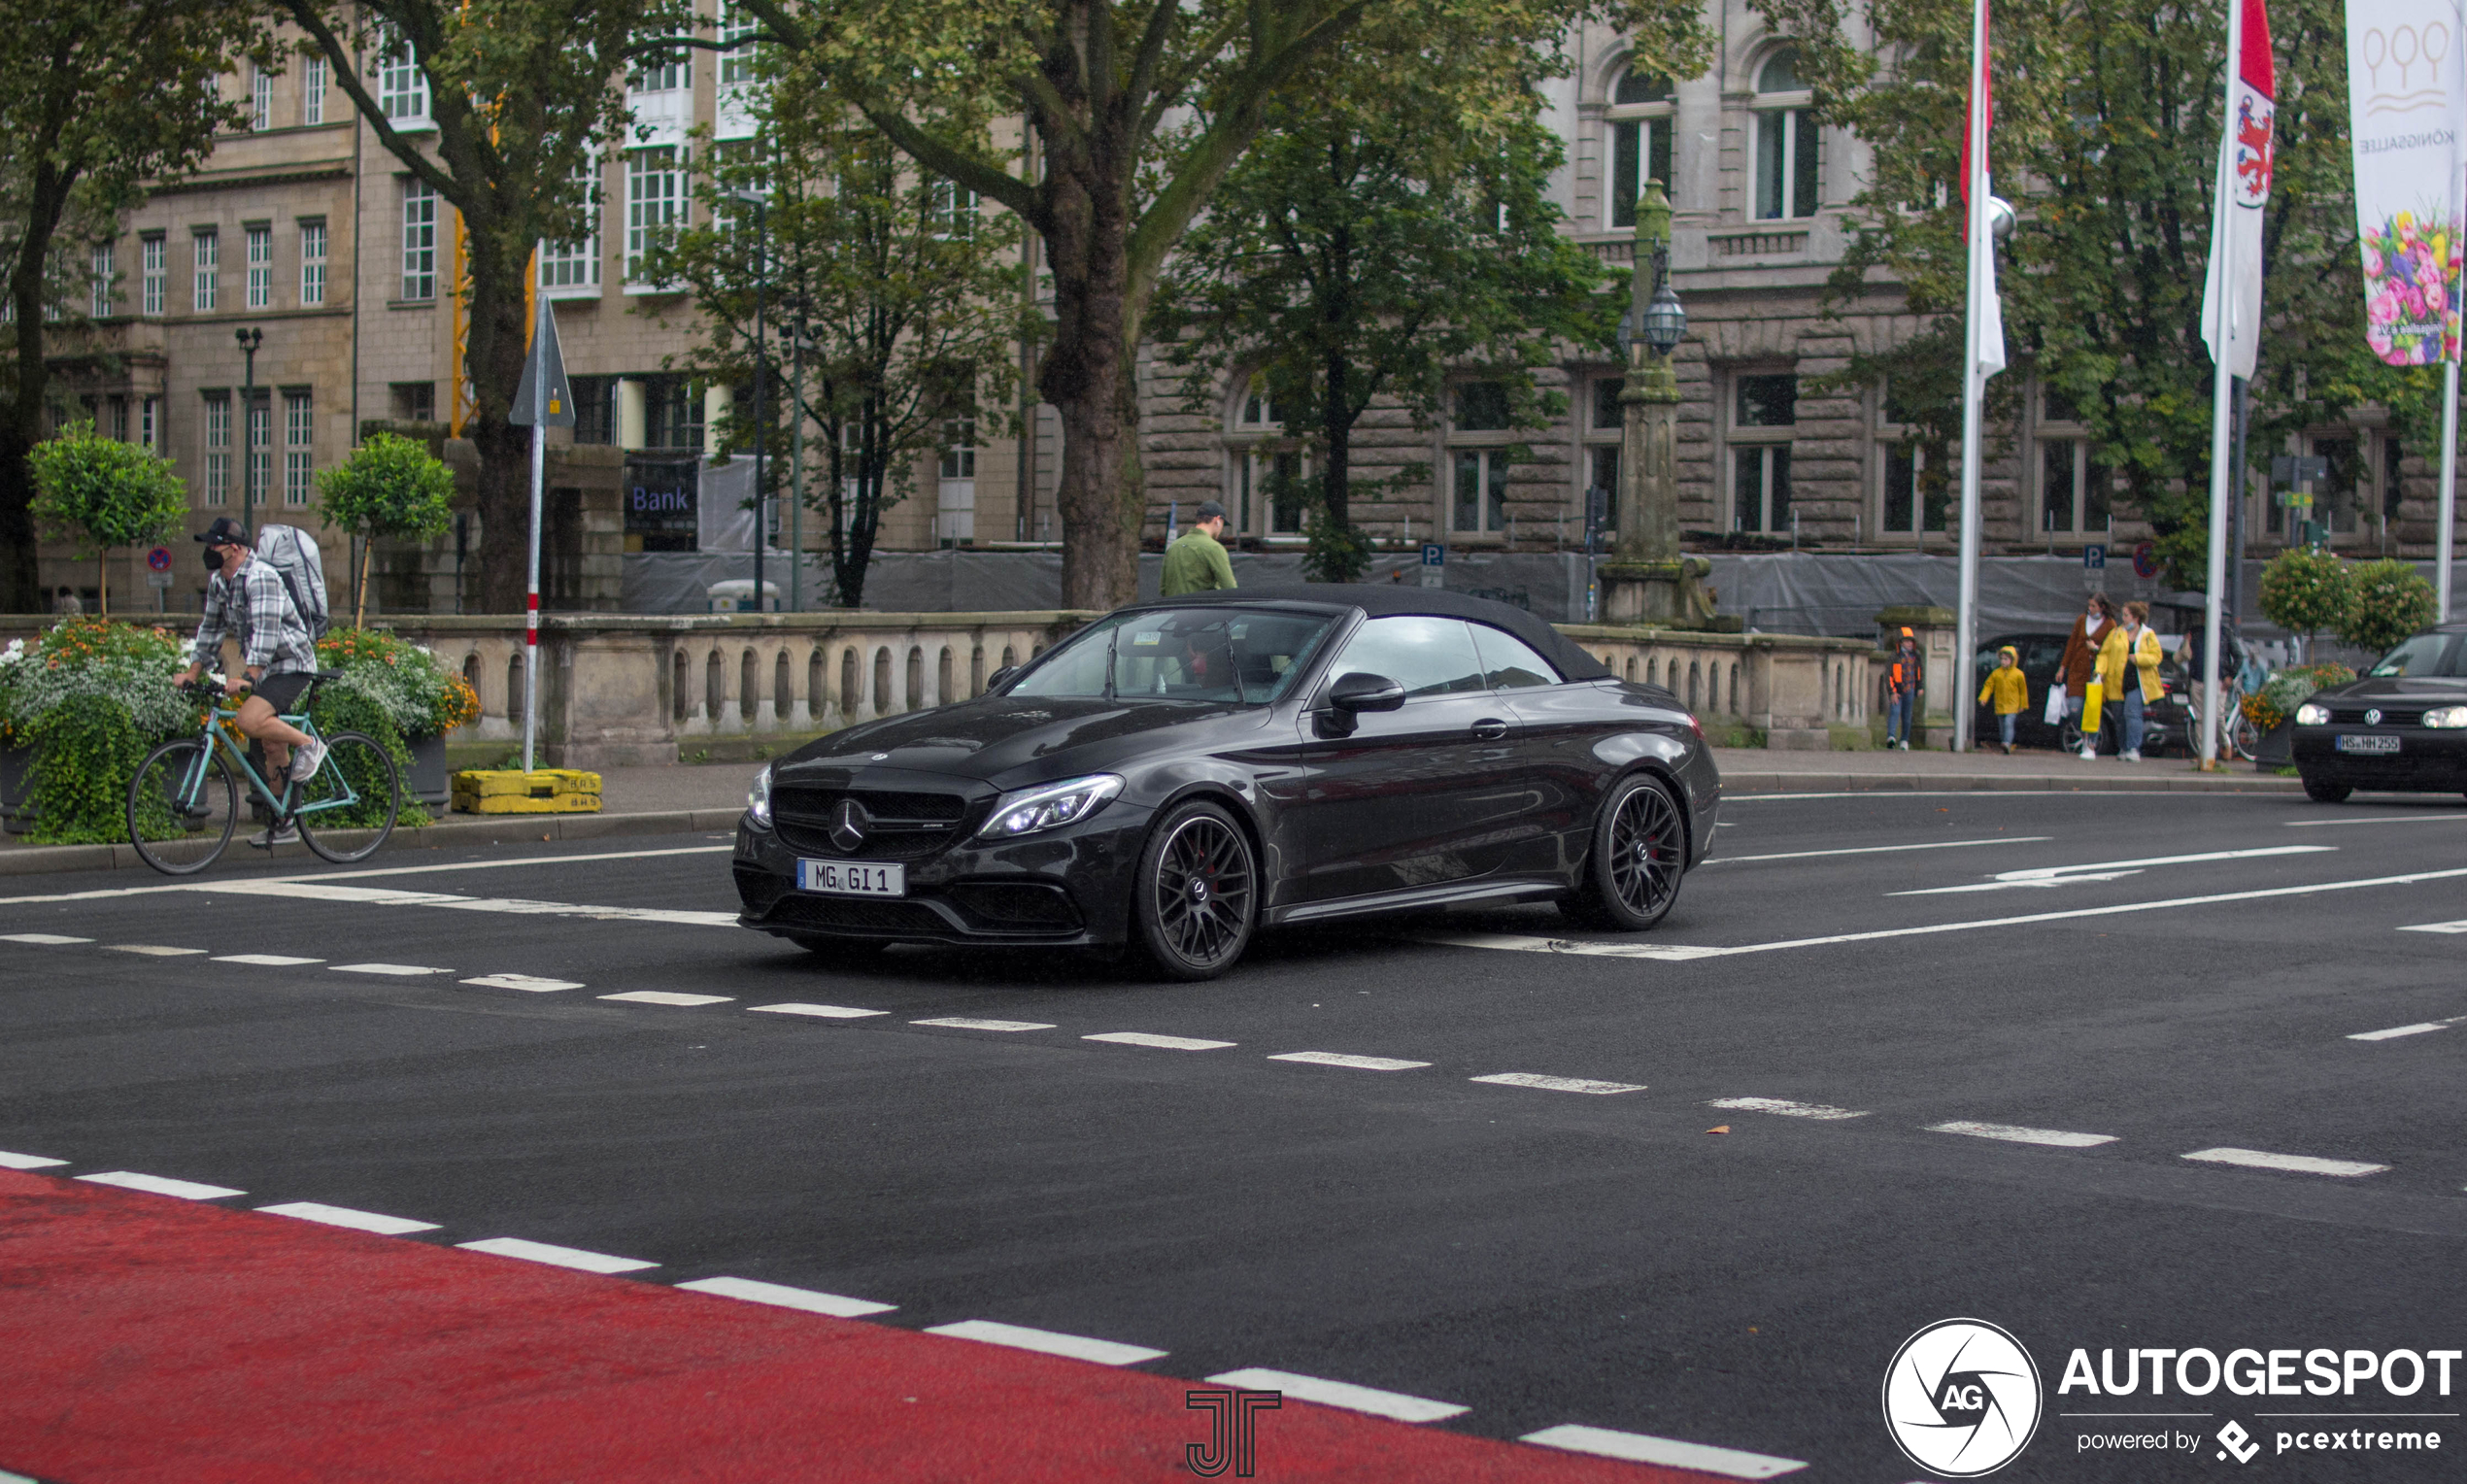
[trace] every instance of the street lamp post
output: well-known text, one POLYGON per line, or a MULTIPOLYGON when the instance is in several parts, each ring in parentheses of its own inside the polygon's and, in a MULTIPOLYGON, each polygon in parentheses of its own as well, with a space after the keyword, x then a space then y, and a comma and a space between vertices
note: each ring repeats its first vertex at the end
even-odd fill
POLYGON ((766 611, 765 579, 765 549, 768 539, 768 506, 763 480, 766 445, 765 393, 764 295, 767 272, 767 196, 754 189, 731 192, 736 199, 753 204, 756 214, 756 247, 754 319, 755 327, 754 423, 754 479, 756 518, 753 595, 756 613, 766 611))
POLYGON ((1632 302, 1621 327, 1621 347, 1629 367, 1621 395, 1623 429, 1614 559, 1601 568, 1604 619, 1612 623, 1686 625, 1710 619, 1710 606, 1697 586, 1709 564, 1681 555, 1675 452, 1677 414, 1682 397, 1671 356, 1685 335, 1686 315, 1670 280, 1671 206, 1660 181, 1648 181, 1638 204, 1632 302))
POLYGON ((255 500, 254 478, 253 358, 262 342, 262 332, 254 326, 235 330, 235 337, 244 354, 244 385, 240 410, 243 459, 242 482, 242 523, 244 533, 253 540, 253 507, 255 500))

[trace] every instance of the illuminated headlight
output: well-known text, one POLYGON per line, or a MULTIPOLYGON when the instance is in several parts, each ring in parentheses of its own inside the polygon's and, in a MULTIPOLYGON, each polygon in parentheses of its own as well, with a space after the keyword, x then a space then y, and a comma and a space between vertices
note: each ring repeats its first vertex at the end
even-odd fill
POLYGON ((1026 835, 1083 820, 1119 793, 1124 781, 1117 775, 1098 774, 1004 793, 977 833, 978 838, 1005 839, 1026 835))
POLYGON ((2295 718, 2296 723, 2301 725, 2326 725, 2330 720, 2330 712, 2326 707, 2309 702, 2299 706, 2295 718))
POLYGON ((2421 725, 2431 728, 2467 728, 2467 706, 2453 706, 2429 710, 2423 717, 2421 725))
POLYGON ((766 764, 754 778, 749 787, 747 809, 748 815, 758 826, 767 828, 772 826, 771 794, 772 769, 766 764))

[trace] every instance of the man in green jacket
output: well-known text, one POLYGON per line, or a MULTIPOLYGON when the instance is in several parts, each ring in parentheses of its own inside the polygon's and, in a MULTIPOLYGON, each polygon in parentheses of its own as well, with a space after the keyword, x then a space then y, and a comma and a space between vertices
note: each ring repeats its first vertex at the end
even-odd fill
POLYGON ((1219 543, 1225 523, 1225 511, 1220 503, 1210 499, 1199 505, 1191 528, 1168 548, 1163 561, 1160 596, 1171 597, 1194 591, 1234 589, 1237 586, 1225 548, 1219 543))

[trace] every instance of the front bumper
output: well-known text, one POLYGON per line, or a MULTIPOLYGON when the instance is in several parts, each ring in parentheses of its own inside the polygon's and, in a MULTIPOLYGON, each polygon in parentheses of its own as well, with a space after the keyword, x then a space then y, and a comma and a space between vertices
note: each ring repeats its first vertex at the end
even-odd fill
POLYGON ((2306 780, 2369 791, 2420 792, 2467 792, 2467 731, 2415 727, 2371 728, 2335 723, 2294 728, 2291 744, 2292 759, 2306 780), (2396 754, 2363 755, 2338 752, 2335 739, 2342 734, 2392 735, 2399 740, 2396 754))

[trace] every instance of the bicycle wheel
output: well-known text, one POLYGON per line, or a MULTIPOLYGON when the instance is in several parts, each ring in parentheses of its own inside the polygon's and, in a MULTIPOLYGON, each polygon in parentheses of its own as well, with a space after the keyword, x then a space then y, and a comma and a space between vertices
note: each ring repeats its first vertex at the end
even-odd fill
POLYGON ((376 740, 357 732, 340 732, 326 739, 327 757, 312 779, 297 786, 292 814, 304 843, 321 858, 337 864, 364 860, 380 848, 390 832, 400 808, 400 785, 395 761, 376 740))
POLYGON ((212 863, 225 849, 236 824, 238 793, 227 760, 203 740, 189 738, 160 744, 146 757, 129 784, 125 814, 131 842, 141 859, 157 871, 173 875, 192 874, 212 863))

